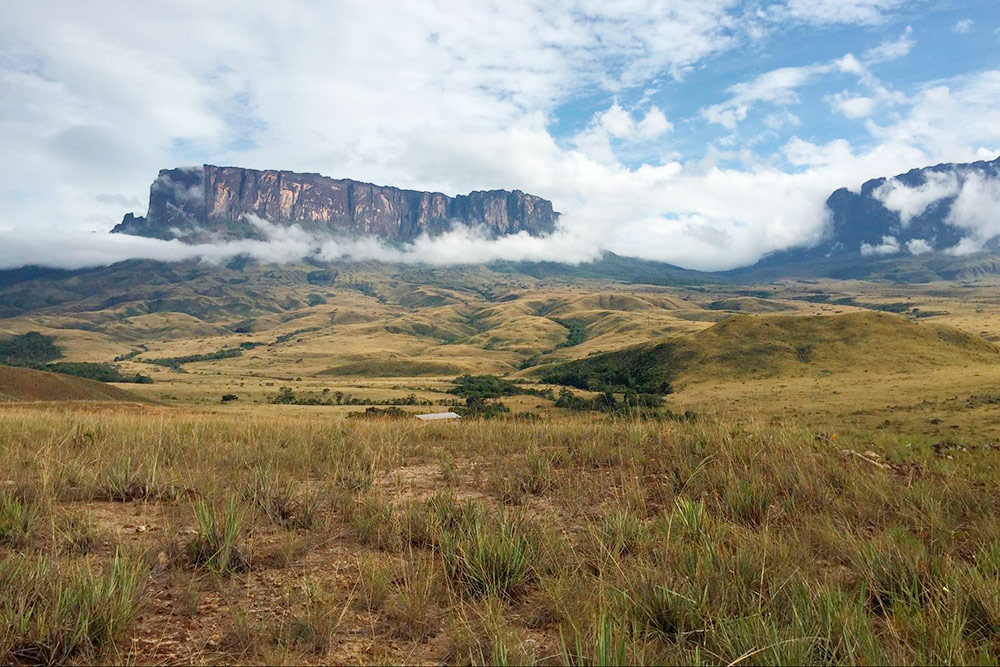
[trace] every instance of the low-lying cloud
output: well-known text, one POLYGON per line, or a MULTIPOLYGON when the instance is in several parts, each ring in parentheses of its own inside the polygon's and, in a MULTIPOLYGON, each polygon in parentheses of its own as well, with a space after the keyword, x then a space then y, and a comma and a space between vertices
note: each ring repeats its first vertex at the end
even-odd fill
MULTIPOLYGON (((1000 234, 1000 180, 973 170, 966 172, 929 172, 923 185, 909 186, 896 178, 890 179, 873 191, 873 196, 888 209, 898 214, 901 228, 906 228, 913 219, 925 213, 929 207, 947 200, 949 208, 943 222, 963 230, 964 236, 956 246, 941 249, 953 254, 960 255, 981 251, 986 243, 1000 234)), ((861 254, 893 254, 901 250, 894 237, 888 236, 878 245, 862 244, 861 254)), ((926 253, 933 249, 932 243, 924 239, 913 239, 906 244, 906 250, 915 255, 926 253)))
POLYGON ((51 238, 28 234, 13 234, 0 257, 0 270, 32 265, 54 268, 75 269, 103 266, 127 260, 140 259, 172 262, 196 259, 209 264, 219 264, 238 256, 247 256, 264 262, 287 263, 309 258, 325 261, 364 261, 440 265, 484 263, 497 260, 528 261, 586 262, 596 259, 601 253, 592 246, 578 243, 563 230, 545 237, 532 237, 525 232, 491 239, 483 229, 457 225, 452 230, 432 238, 425 234, 408 244, 392 245, 372 236, 353 238, 318 235, 306 231, 297 225, 276 225, 252 216, 247 217, 263 238, 189 244, 176 240, 164 240, 121 234, 77 233, 61 234, 61 243, 53 244, 51 238))

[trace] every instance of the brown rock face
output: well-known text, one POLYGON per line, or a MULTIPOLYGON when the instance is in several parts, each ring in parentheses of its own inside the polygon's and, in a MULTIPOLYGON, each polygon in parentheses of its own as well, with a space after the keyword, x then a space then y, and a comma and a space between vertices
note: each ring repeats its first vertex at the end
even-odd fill
POLYGON ((111 232, 196 242, 210 240, 260 237, 260 232, 251 221, 254 216, 278 225, 296 225, 315 233, 337 235, 372 235, 391 241, 409 242, 425 232, 434 236, 458 224, 483 227, 495 237, 524 231, 537 236, 553 232, 558 215, 549 201, 518 191, 478 191, 452 198, 440 193, 413 191, 312 174, 206 165, 198 168, 161 170, 151 187, 147 217, 138 217, 130 213, 111 232))

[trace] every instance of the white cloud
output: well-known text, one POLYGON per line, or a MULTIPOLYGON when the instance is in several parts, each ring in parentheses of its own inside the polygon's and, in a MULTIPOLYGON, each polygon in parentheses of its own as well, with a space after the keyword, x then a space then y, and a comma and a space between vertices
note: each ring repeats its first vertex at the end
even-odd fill
POLYGON ((876 106, 876 99, 866 96, 858 96, 852 97, 843 93, 833 96, 832 101, 834 108, 848 118, 860 118, 870 116, 873 112, 876 106))
POLYGON ((959 180, 955 174, 930 172, 926 176, 925 183, 914 188, 894 178, 888 180, 873 191, 872 195, 888 209, 898 214, 902 225, 907 226, 913 218, 923 214, 927 207, 943 198, 955 196, 959 190, 959 180))
POLYGON ((885 41, 877 46, 867 50, 863 55, 865 62, 872 64, 881 63, 897 59, 905 56, 909 54, 915 44, 915 40, 912 37, 912 27, 908 25, 898 39, 889 41, 885 41))
POLYGON ((979 250, 986 241, 1000 235, 1000 182, 982 177, 979 173, 972 172, 965 178, 960 191, 952 205, 946 222, 964 229, 969 232, 955 252, 959 254, 974 250, 979 250))
POLYGON ((969 18, 964 18, 956 22, 952 28, 952 31, 957 34, 967 34, 972 31, 975 22, 969 18))
POLYGON ((719 124, 731 130, 740 122, 745 119, 749 110, 754 104, 762 102, 783 106, 797 103, 799 99, 796 90, 817 76, 829 72, 835 66, 830 64, 820 64, 795 67, 784 67, 766 72, 749 81, 735 84, 726 89, 730 96, 728 100, 701 110, 703 117, 710 122, 719 124))
MULTIPOLYGON (((900 6, 900 2, 785 2, 757 14, 729 0, 603 3, 592 0, 518 0, 497 4, 430 1, 416 3, 288 1, 280 11, 259 3, 181 1, 141 7, 123 0, 92 4, 38 0, 6 6, 0 33, 0 266, 39 260, 66 266, 138 256, 165 259, 238 253, 244 246, 229 244, 191 248, 165 242, 100 234, 121 220, 123 200, 143 200, 158 169, 197 161, 307 171, 454 194, 477 189, 516 188, 549 198, 566 214, 554 238, 486 241, 467 229, 399 251, 407 261, 501 257, 582 259, 603 249, 700 268, 728 268, 752 262, 766 252, 819 239, 825 220, 824 200, 834 188, 940 161, 964 161, 1000 145, 1000 71, 937 82, 906 100, 868 76, 866 59, 901 52, 909 32, 889 47, 802 67, 781 67, 728 89, 724 102, 704 109, 704 119, 733 129, 758 103, 787 108, 822 75, 853 74, 866 89, 846 94, 900 106, 869 127, 872 142, 863 149, 843 139, 820 142, 785 136, 772 156, 738 144, 727 157, 714 147, 682 160, 659 148, 702 119, 681 117, 661 97, 632 104, 636 91, 667 90, 667 81, 689 75, 751 35, 761 39, 782 20, 811 24, 878 23, 900 6), (604 107, 576 137, 556 134, 561 107, 594 95, 604 107), (651 146, 659 159, 633 168, 617 154, 631 146, 651 146), (620 90, 624 105, 610 102, 610 90, 620 90)), ((368 257, 391 252, 372 240, 347 243, 272 233, 273 250, 248 242, 246 251, 279 258, 316 252, 368 257)), ((768 109, 770 130, 796 128, 801 121, 784 108, 768 109)))
POLYGON ((904 0, 787 0, 786 2, 773 5, 766 10, 766 15, 774 21, 799 21, 812 24, 880 24, 888 15, 904 4, 904 0))
POLYGON ((860 251, 863 256, 878 256, 896 254, 900 252, 900 246, 898 241, 894 236, 882 236, 882 241, 879 245, 874 245, 866 243, 861 243, 860 251))
POLYGON ((928 253, 933 251, 934 249, 931 243, 924 239, 915 238, 910 240, 905 244, 908 251, 913 255, 919 255, 928 253))
POLYGON ((617 160, 612 142, 632 143, 640 141, 651 141, 671 131, 673 127, 661 110, 655 106, 650 107, 639 122, 616 101, 605 111, 595 113, 586 129, 576 135, 573 139, 573 143, 579 150, 596 159, 606 163, 613 163, 617 160))

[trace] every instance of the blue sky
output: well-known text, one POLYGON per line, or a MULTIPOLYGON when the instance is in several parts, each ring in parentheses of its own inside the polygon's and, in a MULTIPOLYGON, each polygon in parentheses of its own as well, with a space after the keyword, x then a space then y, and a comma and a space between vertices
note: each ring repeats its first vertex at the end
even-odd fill
MULTIPOLYGON (((6 237, 0 267, 28 262, 80 266, 139 256, 187 258, 192 250, 106 235, 126 211, 144 212, 149 185, 159 168, 204 163, 309 171, 451 194, 494 188, 521 189, 549 198, 564 214, 560 231, 551 239, 484 240, 464 230, 445 242, 422 241, 405 259, 444 263, 498 258, 585 261, 606 250, 698 268, 719 269, 748 264, 770 251, 815 242, 825 230, 825 198, 836 188, 938 162, 995 158, 1000 152, 1000 4, 995 0, 769 0, 622 0, 513 0, 493 4, 430 0, 317 3, 295 0, 285 3, 220 1, 207 6, 188 0, 156 6, 113 0, 71 4, 40 0, 9 5, 0 32, 0 233, 6 237)), ((341 246, 349 256, 397 258, 372 243, 341 246)), ((301 237, 273 238, 274 257, 294 256, 301 237)))

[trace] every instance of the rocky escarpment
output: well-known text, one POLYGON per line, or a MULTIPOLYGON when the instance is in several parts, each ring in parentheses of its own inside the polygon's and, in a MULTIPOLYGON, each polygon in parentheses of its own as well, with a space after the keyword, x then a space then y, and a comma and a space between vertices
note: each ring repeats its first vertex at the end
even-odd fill
POLYGON ((406 190, 314 174, 205 165, 201 167, 162 170, 151 186, 148 213, 144 218, 130 213, 111 232, 194 242, 212 240, 260 237, 258 219, 285 226, 294 224, 310 232, 339 235, 372 235, 391 241, 411 241, 424 233, 436 235, 458 224, 481 227, 495 237, 524 231, 537 237, 554 231, 557 215, 549 201, 520 191, 479 191, 453 197, 438 193, 406 190))

